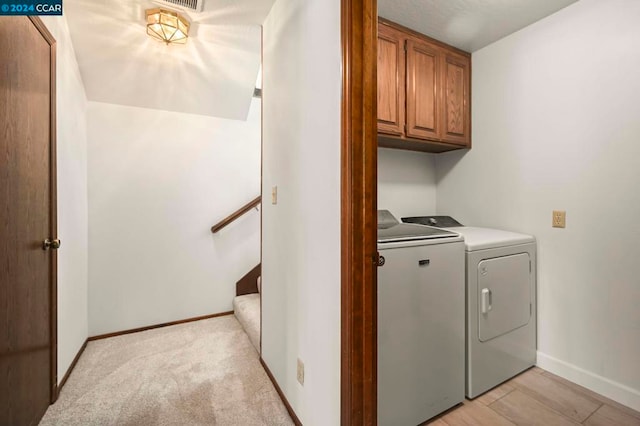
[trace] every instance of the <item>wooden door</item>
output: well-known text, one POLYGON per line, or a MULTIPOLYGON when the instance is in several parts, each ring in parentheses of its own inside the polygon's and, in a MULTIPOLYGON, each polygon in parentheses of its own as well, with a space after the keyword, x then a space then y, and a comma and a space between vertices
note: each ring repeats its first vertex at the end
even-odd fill
POLYGON ((396 135, 403 135, 405 119, 405 64, 404 37, 400 32, 385 25, 378 25, 377 78, 377 115, 378 131, 385 134, 396 135))
POLYGON ((470 146, 470 107, 469 103, 470 97, 470 58, 448 52, 446 52, 442 64, 442 97, 443 101, 442 108, 442 137, 444 141, 466 146, 470 146))
POLYGON ((407 81, 406 90, 407 106, 407 126, 406 137, 431 140, 439 138, 439 109, 438 88, 439 84, 438 77, 441 52, 437 47, 416 39, 408 39, 407 44, 407 81))
POLYGON ((55 58, 54 41, 38 18, 16 17, 0 17, 0 195, 0 359, 0 424, 17 426, 37 424, 55 395, 55 302, 55 251, 43 249, 43 240, 56 236, 55 199, 55 124, 54 105, 55 58))

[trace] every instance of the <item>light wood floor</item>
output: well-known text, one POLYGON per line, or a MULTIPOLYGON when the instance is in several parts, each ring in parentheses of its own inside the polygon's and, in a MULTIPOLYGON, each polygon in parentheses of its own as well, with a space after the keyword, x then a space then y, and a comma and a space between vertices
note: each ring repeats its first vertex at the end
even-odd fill
POLYGON ((548 426, 580 424, 594 426, 640 425, 640 413, 539 368, 535 367, 471 401, 467 400, 460 406, 449 411, 427 423, 432 426, 448 426, 471 425, 475 426, 534 425, 548 426))

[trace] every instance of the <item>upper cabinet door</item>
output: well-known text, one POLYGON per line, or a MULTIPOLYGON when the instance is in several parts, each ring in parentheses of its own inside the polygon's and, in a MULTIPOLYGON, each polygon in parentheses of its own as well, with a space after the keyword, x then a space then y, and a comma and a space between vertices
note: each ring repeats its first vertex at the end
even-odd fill
POLYGON ((403 134, 405 120, 404 93, 405 67, 404 38, 400 32, 384 25, 379 25, 378 38, 377 78, 378 82, 377 101, 378 131, 385 134, 398 135, 403 134))
POLYGON ((470 107, 469 103, 470 97, 470 58, 448 52, 446 52, 443 59, 442 70, 442 97, 443 101, 442 132, 441 136, 444 141, 466 146, 470 146, 470 107))
POLYGON ((408 39, 406 57, 407 63, 406 80, 406 96, 407 102, 406 106, 407 122, 406 136, 411 138, 428 139, 436 139, 440 137, 439 132, 438 83, 439 65, 441 53, 437 47, 414 39, 408 39))

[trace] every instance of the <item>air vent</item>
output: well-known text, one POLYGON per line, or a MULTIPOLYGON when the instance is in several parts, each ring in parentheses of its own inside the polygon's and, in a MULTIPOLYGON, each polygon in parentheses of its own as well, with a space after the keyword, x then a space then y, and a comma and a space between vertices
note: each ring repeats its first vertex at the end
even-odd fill
POLYGON ((164 5, 172 7, 176 7, 181 8, 187 11, 196 12, 201 12, 203 9, 204 0, 155 0, 155 2, 164 5))

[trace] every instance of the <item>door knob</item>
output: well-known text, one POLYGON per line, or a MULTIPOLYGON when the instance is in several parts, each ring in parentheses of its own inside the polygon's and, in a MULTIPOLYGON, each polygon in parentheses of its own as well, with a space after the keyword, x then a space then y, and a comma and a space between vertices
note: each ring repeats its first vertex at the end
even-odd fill
POLYGON ((43 250, 55 249, 59 249, 61 242, 59 239, 48 239, 47 237, 47 239, 43 241, 43 250))

